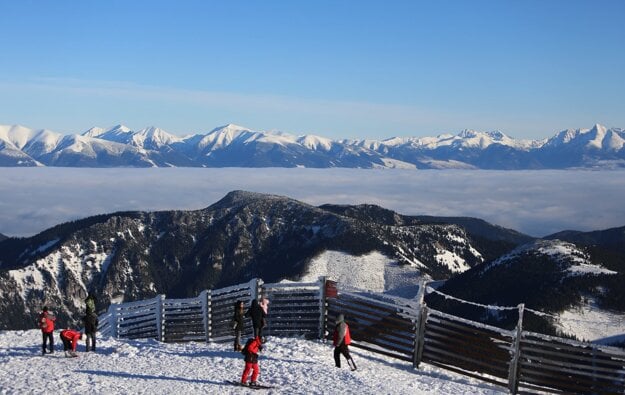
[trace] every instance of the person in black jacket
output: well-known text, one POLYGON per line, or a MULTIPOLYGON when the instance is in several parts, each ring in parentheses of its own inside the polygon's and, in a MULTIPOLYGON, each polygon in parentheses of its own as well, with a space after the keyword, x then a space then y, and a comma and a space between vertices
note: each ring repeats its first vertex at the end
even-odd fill
POLYGON ((234 351, 241 351, 242 347, 240 343, 241 341, 241 334, 244 328, 244 317, 245 313, 244 308, 244 301, 237 301, 234 306, 234 314, 232 322, 233 327, 235 336, 234 341, 234 351))
POLYGON ((84 320, 85 328, 84 332, 86 336, 86 352, 90 351, 95 352, 96 350, 96 333, 98 325, 98 319, 97 315, 93 314, 88 314, 82 319, 84 320), (91 348, 89 347, 91 342, 91 348))
POLYGON ((262 329, 264 325, 266 315, 262 308, 256 299, 251 301, 251 306, 246 315, 251 318, 254 332, 254 338, 258 337, 262 339, 262 329))

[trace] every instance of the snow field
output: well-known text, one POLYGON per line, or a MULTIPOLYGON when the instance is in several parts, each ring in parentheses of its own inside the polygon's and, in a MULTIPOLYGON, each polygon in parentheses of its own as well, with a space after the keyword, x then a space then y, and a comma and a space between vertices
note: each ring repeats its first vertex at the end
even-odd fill
MULTIPOLYGON (((120 340, 109 338, 98 340, 98 353, 84 353, 84 342, 78 346, 78 358, 64 358, 57 331, 55 335, 55 354, 40 356, 41 333, 37 330, 0 332, 0 394, 32 393, 97 394, 243 394, 257 391, 224 383, 225 380, 239 380, 244 366, 242 354, 230 350, 231 344, 199 343, 166 344, 151 340, 120 340)), ((505 388, 497 387, 423 364, 417 371, 408 363, 352 348, 352 353, 358 367, 356 372, 349 371, 343 359, 343 369, 334 368, 332 346, 321 342, 289 338, 270 338, 259 358, 261 373, 259 382, 276 387, 264 393, 297 394, 335 394, 348 393, 371 394, 505 394, 505 388)))
POLYGON ((419 270, 413 266, 400 265, 394 260, 377 251, 362 255, 356 256, 339 251, 325 251, 310 261, 308 272, 299 280, 303 282, 310 282, 317 281, 319 276, 326 275, 328 279, 334 280, 347 287, 351 287, 374 292, 385 292, 393 295, 411 298, 417 294, 418 288, 418 282, 421 274, 419 270))

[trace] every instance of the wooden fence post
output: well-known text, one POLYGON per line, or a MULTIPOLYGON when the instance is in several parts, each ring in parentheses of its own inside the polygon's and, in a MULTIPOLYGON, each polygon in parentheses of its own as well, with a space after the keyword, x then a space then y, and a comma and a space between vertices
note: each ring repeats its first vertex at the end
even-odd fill
POLYGON ((325 288, 326 282, 326 276, 320 276, 319 279, 320 284, 319 295, 320 300, 319 301, 320 311, 319 334, 319 339, 321 340, 325 338, 325 332, 327 315, 326 304, 326 292, 325 288))
POLYGON ((207 344, 211 339, 211 290, 205 290, 200 293, 200 298, 202 305, 203 324, 205 333, 205 337, 207 344))
POLYGON ((264 282, 261 278, 257 278, 256 281, 256 299, 259 299, 264 294, 263 290, 263 286, 264 282))
POLYGON ((426 283, 422 278, 419 284, 419 288, 417 296, 418 307, 417 308, 417 313, 415 319, 415 341, 413 355, 413 367, 417 369, 420 363, 423 349, 425 332, 425 322, 427 318, 427 309, 424 302, 426 283))
POLYGON ((157 327, 157 340, 161 342, 164 341, 165 327, 164 310, 163 303, 164 305, 165 295, 163 294, 161 295, 157 295, 156 299, 157 299, 156 325, 157 327))
POLYGON ((518 304, 518 312, 519 316, 517 325, 516 330, 516 334, 514 340, 510 364, 509 373, 509 390, 512 394, 516 394, 518 390, 518 364, 520 357, 520 343, 522 336, 523 315, 524 311, 524 304, 518 304))
POLYGON ((111 337, 118 339, 118 328, 119 326, 118 317, 116 304, 112 304, 109 306, 109 310, 111 310, 111 319, 110 317, 111 323, 110 322, 111 329, 111 337))

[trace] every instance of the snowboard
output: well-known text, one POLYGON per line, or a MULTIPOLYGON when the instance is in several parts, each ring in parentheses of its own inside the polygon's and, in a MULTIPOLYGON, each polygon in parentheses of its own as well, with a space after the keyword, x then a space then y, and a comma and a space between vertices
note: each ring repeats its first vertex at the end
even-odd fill
POLYGON ((226 383, 242 387, 246 388, 255 389, 270 389, 275 388, 272 386, 264 385, 260 384, 254 385, 245 385, 237 381, 227 380, 226 379, 226 383))

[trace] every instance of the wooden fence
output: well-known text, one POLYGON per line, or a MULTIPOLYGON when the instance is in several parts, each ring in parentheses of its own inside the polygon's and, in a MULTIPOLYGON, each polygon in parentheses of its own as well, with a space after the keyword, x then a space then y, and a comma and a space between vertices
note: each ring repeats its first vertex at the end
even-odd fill
POLYGON ((330 340, 337 315, 344 314, 349 324, 351 334, 353 341, 353 346, 389 356, 399 359, 412 362, 415 346, 417 327, 416 317, 418 313, 417 304, 412 301, 404 299, 384 297, 367 292, 353 290, 351 291, 342 291, 335 297, 327 297, 327 309, 326 332, 330 340))
POLYGON ((610 347, 604 347, 531 332, 522 332, 520 343, 519 376, 520 384, 524 387, 530 389, 537 389, 552 388, 567 393, 620 394, 625 393, 625 354, 622 350, 618 350, 610 347))
POLYGON ((303 336, 307 338, 320 338, 323 334, 322 329, 325 325, 324 306, 323 288, 322 284, 324 280, 322 278, 319 282, 303 283, 285 283, 263 284, 261 289, 262 295, 270 300, 269 312, 267 319, 267 326, 263 331, 263 335, 276 336, 303 336))
MULTIPOLYGON (((154 338, 168 342, 193 341, 227 341, 233 338, 231 323, 234 303, 238 300, 247 302, 265 295, 271 302, 264 335, 273 336, 302 336, 308 338, 331 338, 337 314, 344 314, 349 324, 354 346, 412 363, 415 368, 423 362, 508 388, 511 393, 536 391, 560 393, 625 394, 625 351, 617 348, 597 345, 523 331, 523 305, 518 305, 519 321, 515 330, 507 330, 461 318, 428 308, 424 302, 425 287, 422 283, 416 299, 407 299, 342 287, 321 277, 319 282, 263 284, 262 280, 254 279, 246 283, 216 290, 204 291, 196 298, 182 299, 166 299, 163 295, 144 301, 110 305, 106 314, 100 315, 99 330, 103 335, 130 338, 154 338)), ((247 319, 244 335, 251 335, 251 325, 247 319)))

